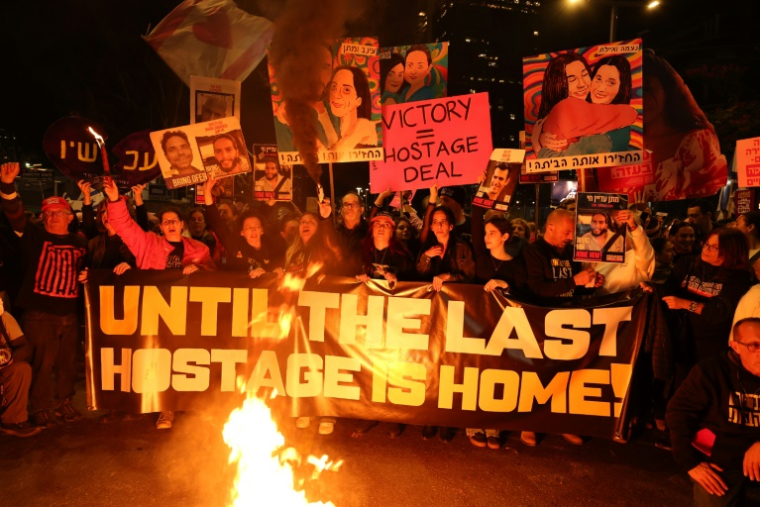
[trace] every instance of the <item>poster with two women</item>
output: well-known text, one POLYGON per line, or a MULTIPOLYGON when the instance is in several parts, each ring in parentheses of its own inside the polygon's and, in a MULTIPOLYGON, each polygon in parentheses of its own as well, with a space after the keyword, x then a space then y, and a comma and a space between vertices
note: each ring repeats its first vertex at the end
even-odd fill
POLYGON ((630 41, 600 45, 527 57, 523 59, 524 106, 526 138, 526 164, 528 172, 578 169, 586 167, 607 167, 641 162, 643 145, 642 52, 641 39, 630 41))
POLYGON ((660 201, 693 198, 713 195, 727 183, 727 161, 720 151, 720 145, 714 128, 698 105, 685 82, 667 61, 648 49, 642 49, 641 39, 637 39, 527 57, 523 59, 524 83, 524 106, 526 133, 526 165, 528 172, 576 169, 580 191, 622 192, 639 201, 660 201))

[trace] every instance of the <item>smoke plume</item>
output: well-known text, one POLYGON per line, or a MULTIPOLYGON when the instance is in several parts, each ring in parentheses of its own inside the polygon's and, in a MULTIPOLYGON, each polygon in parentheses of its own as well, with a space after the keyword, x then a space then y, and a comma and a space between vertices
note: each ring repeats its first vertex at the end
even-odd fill
POLYGON ((320 55, 325 45, 330 46, 345 33, 347 23, 359 17, 363 10, 364 1, 340 0, 290 0, 275 23, 275 32, 270 48, 269 56, 282 94, 286 118, 293 134, 294 143, 310 175, 318 182, 321 171, 318 161, 317 128, 314 119, 314 104, 322 99, 324 87, 320 77, 320 55))

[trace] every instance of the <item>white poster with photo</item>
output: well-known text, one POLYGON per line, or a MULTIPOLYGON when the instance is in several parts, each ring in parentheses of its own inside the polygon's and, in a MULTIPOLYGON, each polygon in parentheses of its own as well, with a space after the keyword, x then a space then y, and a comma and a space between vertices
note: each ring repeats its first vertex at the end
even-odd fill
POLYGON ((473 205, 501 211, 507 211, 517 187, 521 167, 525 154, 525 150, 519 149, 494 149, 490 158, 486 172, 473 200, 473 205))
POLYGON ((582 262, 600 262, 623 263, 625 259, 627 225, 618 221, 617 216, 620 211, 628 210, 628 194, 590 193, 577 193, 575 247, 574 260, 582 262))
POLYGON ((269 145, 253 144, 254 162, 254 196, 257 200, 276 201, 290 201, 292 197, 292 184, 293 178, 291 165, 279 164, 277 145, 269 145))
POLYGON ((241 83, 237 81, 197 76, 190 76, 190 118, 191 124, 206 122, 234 116, 240 119, 240 111, 241 83))
POLYGON ((252 171, 239 119, 234 117, 152 132, 150 135, 167 188, 172 189, 205 182, 209 175, 215 178, 225 178, 252 171))

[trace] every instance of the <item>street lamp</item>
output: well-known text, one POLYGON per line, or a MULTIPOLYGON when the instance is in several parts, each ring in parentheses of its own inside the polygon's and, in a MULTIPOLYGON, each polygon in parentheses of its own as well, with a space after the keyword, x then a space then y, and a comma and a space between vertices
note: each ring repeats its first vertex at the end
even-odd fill
MULTIPOLYGON (((611 6, 610 29, 610 38, 609 42, 615 42, 617 35, 617 13, 618 7, 636 7, 640 8, 645 5, 641 2, 629 0, 596 0, 605 3, 611 6)), ((654 9, 660 5, 660 0, 652 0, 645 6, 649 10, 654 9)), ((574 4, 579 3, 580 0, 567 0, 569 4, 574 4)))

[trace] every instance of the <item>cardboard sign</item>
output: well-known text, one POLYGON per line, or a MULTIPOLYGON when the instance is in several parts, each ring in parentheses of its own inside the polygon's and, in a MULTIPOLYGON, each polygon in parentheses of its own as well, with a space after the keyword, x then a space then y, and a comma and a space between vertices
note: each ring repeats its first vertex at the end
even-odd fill
POLYGON ((628 196, 623 194, 589 193, 577 193, 576 230, 574 260, 584 262, 600 262, 623 263, 625 260, 627 225, 616 220, 616 212, 628 209, 628 196))
POLYGON ((156 153, 161 171, 169 189, 192 185, 205 182, 209 175, 215 178, 225 178, 252 171, 238 117, 232 117, 213 121, 152 132, 150 137, 156 153))
POLYGON ((428 188, 435 182, 441 187, 476 183, 492 152, 491 128, 488 93, 473 94, 383 107, 383 135, 385 146, 385 161, 371 163, 370 178, 371 193, 378 193, 386 189, 397 190, 428 188))
POLYGON ((736 146, 736 154, 738 182, 739 187, 756 187, 760 186, 760 137, 750 139, 738 140, 736 146))
POLYGON ((254 196, 257 200, 276 201, 290 201, 292 197, 292 183, 293 179, 292 166, 279 164, 278 159, 277 145, 267 145, 253 144, 254 160, 254 178, 255 182, 254 191, 254 196))
POLYGON ((107 138, 105 131, 101 126, 90 120, 80 117, 65 117, 56 121, 48 128, 43 137, 43 150, 50 161, 67 176, 75 181, 84 180, 91 181, 95 178, 103 175, 102 153, 95 139, 89 129, 93 130, 103 137, 107 138))
POLYGON ((120 160, 113 166, 113 179, 120 189, 129 189, 133 186, 147 183, 157 178, 161 173, 157 160, 156 154, 150 139, 150 132, 146 130, 134 133, 125 138, 112 148, 112 153, 120 160))
POLYGON ((524 150, 504 149, 495 149, 489 161, 485 179, 481 184, 473 200, 473 205, 501 211, 507 211, 517 186, 520 170, 525 152, 524 150))
POLYGON ((641 162, 643 144, 642 55, 641 38, 630 41, 610 43, 523 58, 523 73, 526 143, 526 169, 528 173, 535 172, 626 165, 641 162))
POLYGON ((755 189, 751 188, 739 188, 734 192, 735 214, 739 215, 753 211, 756 209, 755 196, 755 189))
POLYGON ((288 122, 297 121, 309 122, 316 133, 317 156, 320 163, 381 160, 383 151, 380 133, 380 100, 378 54, 379 43, 376 37, 344 38, 324 47, 324 51, 320 51, 320 65, 331 68, 331 72, 322 74, 322 99, 313 104, 308 117, 293 119, 288 116, 277 75, 278 70, 269 64, 270 85, 278 152, 281 164, 289 165, 302 163, 294 142, 294 134, 288 122))
POLYGON ((237 81, 197 76, 190 76, 190 114, 191 124, 201 123, 234 116, 240 118, 240 111, 241 83, 237 81))

